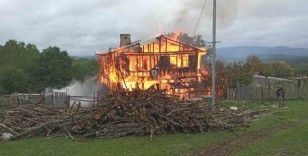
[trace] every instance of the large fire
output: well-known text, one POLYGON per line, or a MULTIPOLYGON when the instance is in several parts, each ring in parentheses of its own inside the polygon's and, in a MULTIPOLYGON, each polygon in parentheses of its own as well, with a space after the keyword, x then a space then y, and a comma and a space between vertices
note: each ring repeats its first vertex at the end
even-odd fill
POLYGON ((207 49, 204 47, 194 47, 180 42, 179 37, 182 33, 174 33, 168 36, 162 35, 152 40, 144 43, 140 42, 135 42, 131 43, 129 34, 121 34, 121 44, 119 48, 112 49, 107 53, 98 53, 100 68, 99 80, 102 85, 106 85, 110 90, 123 89, 129 90, 138 89, 147 90, 145 89, 154 88, 164 90, 167 94, 174 95, 184 98, 191 98, 203 95, 209 95, 210 93, 208 87, 200 87, 202 77, 208 75, 208 71, 202 68, 201 67, 201 57, 207 53, 207 49))

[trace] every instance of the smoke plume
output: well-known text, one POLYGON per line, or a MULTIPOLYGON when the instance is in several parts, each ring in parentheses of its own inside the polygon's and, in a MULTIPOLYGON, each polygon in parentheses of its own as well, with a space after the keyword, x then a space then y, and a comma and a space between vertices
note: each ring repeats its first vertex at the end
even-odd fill
MULTIPOLYGON (((174 25, 174 29, 180 29, 185 31, 191 33, 193 32, 201 12, 204 1, 205 0, 182 0, 180 6, 180 8, 175 18, 174 25)), ((233 22, 237 16, 239 12, 239 8, 243 6, 246 2, 243 0, 231 0, 221 1, 217 0, 217 26, 222 29, 226 28, 232 25, 233 22)), ((205 24, 208 28, 212 22, 213 8, 213 1, 211 0, 206 0, 205 4, 205 8, 202 17, 200 21, 200 26, 205 24)))

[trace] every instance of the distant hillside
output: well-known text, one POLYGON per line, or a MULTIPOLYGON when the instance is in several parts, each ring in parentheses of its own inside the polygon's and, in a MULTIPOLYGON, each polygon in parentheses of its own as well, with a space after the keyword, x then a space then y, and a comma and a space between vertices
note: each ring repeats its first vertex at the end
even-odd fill
POLYGON ((263 59, 264 60, 272 60, 270 59, 279 60, 283 60, 293 58, 308 58, 308 48, 293 48, 280 46, 278 47, 271 47, 251 46, 235 46, 237 47, 232 47, 218 48, 217 51, 217 57, 223 59, 228 60, 241 59, 245 59, 247 56, 252 55, 256 55, 263 59))
POLYGON ((285 61, 290 64, 299 64, 306 63, 307 65, 308 61, 308 56, 306 55, 299 56, 285 55, 262 55, 258 57, 262 59, 262 60, 266 62, 275 61, 285 61))

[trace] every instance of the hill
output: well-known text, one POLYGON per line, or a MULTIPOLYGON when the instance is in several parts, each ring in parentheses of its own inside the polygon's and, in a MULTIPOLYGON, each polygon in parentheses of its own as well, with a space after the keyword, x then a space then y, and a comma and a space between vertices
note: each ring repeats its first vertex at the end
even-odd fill
POLYGON ((272 47, 252 46, 235 46, 233 47, 228 47, 218 48, 217 51, 217 57, 221 59, 224 59, 228 61, 236 59, 243 59, 250 55, 255 55, 259 57, 264 60, 272 60, 270 59, 279 60, 287 60, 291 58, 298 59, 303 59, 303 57, 308 59, 308 48, 293 48, 281 46, 276 47, 272 47))

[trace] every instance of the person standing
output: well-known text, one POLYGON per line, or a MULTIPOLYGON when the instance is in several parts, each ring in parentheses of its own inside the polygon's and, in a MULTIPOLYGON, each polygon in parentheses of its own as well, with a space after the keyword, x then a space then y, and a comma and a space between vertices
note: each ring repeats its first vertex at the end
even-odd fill
POLYGON ((278 100, 279 106, 279 107, 283 107, 284 106, 286 102, 285 97, 285 88, 283 87, 279 87, 276 91, 276 96, 278 100))

